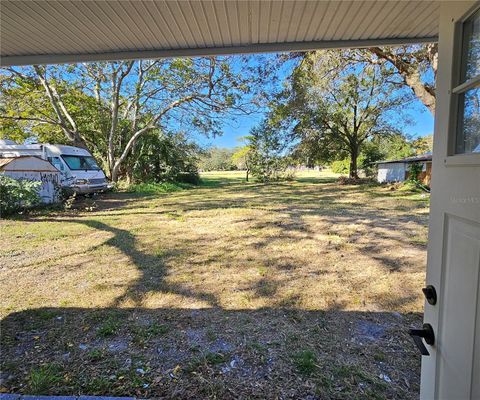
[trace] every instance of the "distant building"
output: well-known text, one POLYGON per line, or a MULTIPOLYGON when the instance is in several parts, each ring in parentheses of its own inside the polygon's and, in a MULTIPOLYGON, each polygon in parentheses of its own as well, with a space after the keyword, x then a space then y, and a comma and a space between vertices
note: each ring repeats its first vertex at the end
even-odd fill
POLYGON ((58 201, 58 189, 60 186, 60 171, 49 162, 34 156, 20 156, 22 157, 8 158, 0 158, 0 174, 4 175, 16 180, 22 180, 37 181, 41 183, 38 193, 43 203, 52 203, 58 201))
POLYGON ((419 181, 428 186, 430 185, 431 178, 432 158, 432 154, 425 154, 397 160, 389 160, 377 162, 378 170, 377 180, 381 183, 386 182, 401 182, 407 180, 409 177, 409 171, 412 164, 420 164, 422 167, 419 176, 417 177, 419 181))

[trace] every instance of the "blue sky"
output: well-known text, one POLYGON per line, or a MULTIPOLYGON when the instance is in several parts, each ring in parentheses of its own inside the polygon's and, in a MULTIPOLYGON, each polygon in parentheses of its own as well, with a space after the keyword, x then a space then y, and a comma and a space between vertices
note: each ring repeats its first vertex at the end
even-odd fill
MULTIPOLYGON (((204 147, 219 147, 232 148, 241 145, 241 138, 249 134, 250 129, 260 122, 263 116, 262 112, 254 115, 245 116, 227 120, 224 125, 223 130, 223 135, 213 138, 207 138, 202 136, 196 135, 195 140, 204 147)), ((428 109, 419 100, 416 100, 410 105, 407 113, 410 123, 404 123, 399 128, 408 136, 414 138, 429 135, 433 133, 433 128, 434 118, 428 109)), ((285 62, 278 72, 278 78, 282 80, 289 76, 292 68, 296 62, 285 62)), ((263 58, 264 63, 273 60, 277 55, 275 54, 266 55, 264 53, 263 58)), ((254 63, 258 62, 253 55, 252 62, 254 63)))
MULTIPOLYGON (((210 146, 232 148, 241 145, 240 138, 248 134, 249 130, 258 123, 262 118, 262 114, 252 116, 248 116, 240 118, 236 121, 231 121, 226 125, 224 127, 224 132, 222 136, 210 139, 199 137, 198 142, 205 146, 210 146)), ((417 100, 409 114, 410 114, 413 124, 401 127, 403 132, 412 137, 426 136, 433 133, 433 115, 419 102, 417 100)))

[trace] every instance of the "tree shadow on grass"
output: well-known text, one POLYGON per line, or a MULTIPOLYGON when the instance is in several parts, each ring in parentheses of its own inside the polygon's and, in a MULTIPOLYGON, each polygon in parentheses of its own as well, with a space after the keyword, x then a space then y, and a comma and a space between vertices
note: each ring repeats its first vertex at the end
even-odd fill
POLYGON ((101 246, 109 246, 118 249, 132 261, 140 274, 140 277, 136 279, 134 283, 129 286, 124 294, 117 298, 112 302, 112 306, 119 306, 124 302, 130 300, 136 305, 140 305, 147 294, 154 292, 168 294, 175 294, 205 302, 210 306, 217 306, 218 302, 216 298, 213 294, 199 291, 193 291, 179 284, 171 283, 165 281, 168 270, 165 264, 165 259, 177 256, 177 252, 174 250, 167 251, 158 256, 139 249, 139 244, 134 234, 127 230, 114 227, 98 220, 78 218, 72 219, 62 219, 56 218, 52 221, 58 222, 82 224, 97 230, 113 234, 111 238, 102 243, 101 246))
MULTIPOLYGON (((397 272, 410 267, 413 261, 417 267, 418 259, 401 261, 401 255, 391 251, 392 246, 403 247, 407 246, 425 249, 424 245, 412 243, 406 235, 397 233, 406 222, 420 227, 426 223, 426 218, 408 215, 395 215, 385 210, 376 210, 360 205, 342 204, 345 195, 351 194, 352 189, 340 186, 330 186, 325 190, 318 192, 281 183, 272 186, 254 184, 240 189, 233 183, 221 189, 203 190, 199 195, 195 190, 175 195, 175 200, 162 201, 153 215, 170 215, 174 211, 181 215, 214 209, 261 209, 268 204, 267 212, 277 213, 274 219, 251 218, 247 216, 241 221, 248 221, 249 231, 269 230, 272 234, 256 236, 246 231, 241 240, 256 238, 250 246, 261 252, 284 243, 299 243, 305 239, 315 241, 319 230, 309 223, 308 218, 316 218, 321 221, 324 233, 334 238, 341 237, 343 242, 339 244, 332 242, 325 251, 342 252, 344 245, 384 267, 386 272, 397 272), (346 232, 346 227, 363 226, 364 232, 346 232), (229 195, 239 193, 247 193, 248 197, 240 196, 228 199, 229 195)), ((55 222, 83 224, 91 228, 114 235, 100 245, 118 249, 132 261, 140 275, 127 289, 124 294, 114 300, 112 304, 117 306, 130 300, 137 305, 141 305, 146 296, 150 293, 177 294, 186 298, 204 302, 209 306, 219 306, 219 300, 214 294, 177 283, 167 282, 168 268, 166 261, 177 257, 183 252, 191 253, 191 267, 217 263, 227 266, 235 259, 235 255, 215 252, 206 259, 201 249, 215 247, 215 237, 195 235, 191 238, 179 238, 174 248, 167 249, 160 255, 156 255, 142 247, 132 231, 118 228, 96 219, 105 215, 95 212, 87 219, 82 216, 51 219, 55 222)), ((287 284, 292 275, 281 274, 283 281, 272 281, 266 284, 253 283, 256 293, 268 292, 276 287, 287 284)), ((286 270, 295 265, 295 260, 280 259, 271 254, 268 261, 275 270, 286 270)), ((416 293, 404 293, 391 300, 400 307, 415 300, 416 293)), ((129 206, 122 204, 120 209, 129 214, 129 206)))

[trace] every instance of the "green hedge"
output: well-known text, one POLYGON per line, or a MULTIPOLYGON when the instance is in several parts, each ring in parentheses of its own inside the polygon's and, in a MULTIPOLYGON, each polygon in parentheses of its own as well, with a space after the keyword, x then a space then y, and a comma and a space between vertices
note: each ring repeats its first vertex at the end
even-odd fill
POLYGON ((41 182, 25 180, 16 180, 4 175, 0 175, 0 216, 3 216, 11 214, 15 212, 24 210, 28 208, 41 204, 41 199, 38 193, 41 182))
POLYGON ((332 172, 342 174, 348 174, 349 172, 350 165, 350 161, 349 159, 346 159, 342 160, 334 161, 331 166, 332 172))
MULTIPOLYGON (((177 183, 165 182, 163 183, 145 183, 133 184, 126 187, 123 189, 127 192, 133 193, 150 194, 158 194, 174 192, 193 187, 191 184, 183 183, 177 183)), ((121 186, 119 189, 122 190, 121 186)))

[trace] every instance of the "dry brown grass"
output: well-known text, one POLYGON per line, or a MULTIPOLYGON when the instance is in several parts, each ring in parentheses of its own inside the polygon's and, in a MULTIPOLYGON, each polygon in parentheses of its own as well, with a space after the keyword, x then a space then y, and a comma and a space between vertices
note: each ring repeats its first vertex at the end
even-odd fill
POLYGON ((109 194, 95 201, 95 211, 60 212, 1 221, 1 269, 2 361, 8 390, 32 392, 32 373, 44 364, 61 366, 63 378, 43 390, 49 393, 129 393, 141 396, 192 397, 277 397, 341 398, 345 395, 408 398, 417 396, 419 358, 403 332, 410 324, 419 323, 423 304, 420 290, 424 280, 428 199, 417 193, 390 191, 387 187, 339 186, 328 175, 308 176, 293 182, 265 185, 242 182, 238 173, 206 174, 204 187, 157 196, 109 194), (129 367, 131 385, 119 378, 120 364, 141 355, 142 375, 134 365, 129 367), (155 331, 138 344, 136 333, 153 324, 168 325, 168 334, 160 335, 155 331), (106 362, 89 362, 78 343, 82 343, 106 362), (105 319, 112 322, 111 335, 98 339, 105 319), (307 376, 295 370, 303 361, 313 369, 307 376), (151 346, 169 347, 159 360, 151 346), (84 380, 90 373, 100 380, 91 387, 84 380), (394 382, 387 383, 378 376, 387 372, 394 382), (109 352, 111 344, 120 346, 120 351, 109 352), (28 346, 32 340, 39 350, 28 346))

